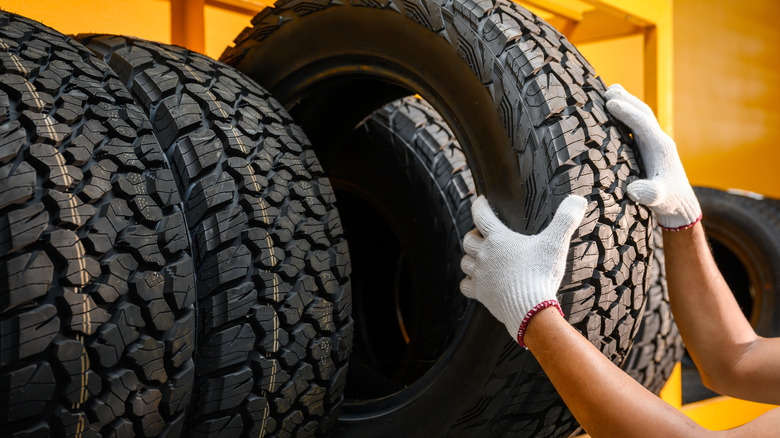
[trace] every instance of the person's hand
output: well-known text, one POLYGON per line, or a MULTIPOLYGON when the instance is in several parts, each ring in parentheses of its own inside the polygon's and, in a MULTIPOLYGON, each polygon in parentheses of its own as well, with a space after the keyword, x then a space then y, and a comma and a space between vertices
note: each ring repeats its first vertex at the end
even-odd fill
POLYGON ((587 203, 583 197, 571 195, 562 202, 550 224, 539 234, 530 236, 517 233, 505 226, 496 216, 484 196, 478 197, 472 205, 472 215, 477 228, 466 234, 463 243, 465 254, 460 265, 467 276, 461 283, 460 288, 465 296, 479 301, 500 321, 505 325, 509 333, 524 347, 523 336, 527 325, 533 315, 544 308, 554 306, 562 313, 556 297, 564 272, 571 237, 583 219, 587 203))
POLYGON ((632 182, 628 187, 628 194, 631 199, 650 208, 656 215, 657 221, 662 228, 673 231, 689 228, 701 219, 701 208, 688 180, 679 157, 675 143, 660 127, 651 109, 644 103, 626 91, 618 83, 609 87, 606 93, 607 102, 606 106, 609 112, 631 129, 638 145, 644 162, 647 179, 632 182))

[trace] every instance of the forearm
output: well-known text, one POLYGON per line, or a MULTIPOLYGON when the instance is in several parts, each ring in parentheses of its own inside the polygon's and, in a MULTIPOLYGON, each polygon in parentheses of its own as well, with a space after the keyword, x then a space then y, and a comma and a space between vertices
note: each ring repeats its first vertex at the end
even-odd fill
POLYGON ((531 319, 526 332, 525 341, 568 407, 585 430, 593 437, 677 437, 726 436, 734 438, 751 438, 774 437, 780 429, 780 409, 776 409, 743 426, 727 431, 715 432, 704 429, 689 418, 648 391, 613 364, 565 321, 555 309, 548 308, 539 312, 531 319))
POLYGON ((673 314, 690 354, 701 371, 705 383, 716 391, 732 396, 773 403, 780 403, 780 391, 776 385, 780 378, 780 372, 771 372, 776 366, 766 367, 766 357, 778 357, 777 341, 759 338, 742 313, 733 295, 714 262, 701 225, 697 224, 689 230, 673 232, 664 232, 667 282, 673 314), (769 355, 772 349, 775 354, 769 355))
POLYGON ((583 337, 577 332, 553 309, 544 309, 531 319, 525 337, 526 343, 577 420, 591 436, 652 437, 694 437, 710 434, 683 414, 655 396, 614 365, 583 337))

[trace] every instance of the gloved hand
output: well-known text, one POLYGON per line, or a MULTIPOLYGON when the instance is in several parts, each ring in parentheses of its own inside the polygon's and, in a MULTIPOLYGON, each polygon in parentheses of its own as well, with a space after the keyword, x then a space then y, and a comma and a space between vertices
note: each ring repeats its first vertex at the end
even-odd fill
POLYGON ((648 179, 635 181, 628 186, 628 194, 631 199, 650 208, 655 213, 659 225, 666 230, 675 231, 689 228, 701 219, 701 208, 688 180, 679 157, 675 143, 660 127, 651 109, 644 103, 626 91, 618 83, 609 87, 606 93, 607 102, 606 106, 609 112, 631 129, 638 144, 645 166, 648 179))
POLYGON ((522 235, 506 227, 495 215, 484 196, 478 197, 472 205, 472 216, 477 228, 466 234, 463 243, 465 254, 460 265, 467 276, 461 283, 460 288, 465 296, 478 300, 500 321, 505 325, 511 336, 515 337, 520 345, 526 348, 523 339, 526 327, 532 316, 542 309, 554 306, 563 314, 556 297, 564 272, 571 237, 584 217, 587 202, 583 197, 573 195, 566 198, 560 205, 553 219, 546 229, 536 235, 522 235))

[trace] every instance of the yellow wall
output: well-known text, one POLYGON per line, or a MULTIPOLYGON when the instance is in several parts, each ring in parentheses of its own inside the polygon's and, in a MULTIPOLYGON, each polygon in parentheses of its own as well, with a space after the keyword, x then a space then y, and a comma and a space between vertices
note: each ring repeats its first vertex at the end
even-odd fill
POLYGON ((250 21, 253 16, 246 13, 228 10, 208 5, 205 6, 205 54, 217 59, 228 45, 232 45, 233 39, 246 27, 250 25, 250 21))
POLYGON ((675 135, 689 178, 696 184, 722 188, 740 188, 780 197, 780 148, 777 141, 780 136, 780 27, 780 3, 775 0, 752 0, 746 3, 730 0, 674 0, 675 78, 675 135))
POLYGON ((600 42, 580 44, 577 47, 584 57, 589 61, 603 81, 608 85, 619 83, 628 91, 641 99, 644 97, 643 70, 644 66, 643 55, 643 35, 634 35, 600 42))
POLYGON ((17 13, 39 21, 65 34, 91 33, 106 33, 130 35, 162 42, 170 43, 171 33, 170 4, 168 0, 87 0, 71 1, 49 0, 0 0, 0 8, 7 11, 17 13))

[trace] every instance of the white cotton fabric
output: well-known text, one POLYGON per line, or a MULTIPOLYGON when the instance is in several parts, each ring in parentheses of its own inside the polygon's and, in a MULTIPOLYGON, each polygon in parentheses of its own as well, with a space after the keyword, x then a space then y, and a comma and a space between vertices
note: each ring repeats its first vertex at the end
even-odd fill
POLYGON ((557 300, 556 295, 565 270, 566 259, 572 235, 583 219, 587 203, 583 197, 573 195, 566 198, 560 205, 553 219, 546 229, 536 235, 522 235, 511 230, 498 219, 484 196, 479 196, 472 206, 472 215, 477 229, 470 231, 465 237, 463 243, 465 254, 460 265, 467 276, 461 283, 461 291, 466 296, 479 301, 500 321, 505 325, 510 335, 515 339, 524 318, 534 306, 549 300, 557 300))
POLYGON ((650 208, 655 213, 658 224, 667 229, 682 229, 697 222, 701 217, 701 208, 684 171, 674 140, 662 130, 650 108, 643 102, 623 89, 618 83, 609 87, 606 93, 608 111, 627 126, 632 132, 639 147, 648 179, 633 181, 628 187, 628 194, 631 199, 650 208))

